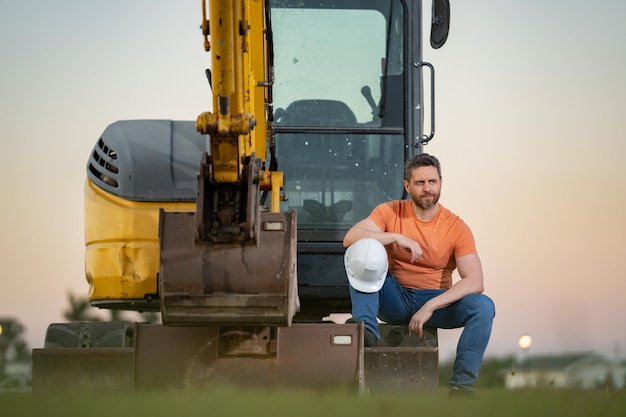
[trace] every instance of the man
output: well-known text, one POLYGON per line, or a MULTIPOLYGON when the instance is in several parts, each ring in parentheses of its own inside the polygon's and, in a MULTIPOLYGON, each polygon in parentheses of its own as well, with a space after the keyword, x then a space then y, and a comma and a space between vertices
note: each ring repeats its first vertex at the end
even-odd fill
POLYGON ((406 161, 404 187, 411 198, 384 203, 375 208, 368 217, 355 224, 346 234, 343 243, 346 248, 363 238, 374 238, 385 246, 388 254, 388 273, 380 291, 374 292, 361 292, 350 286, 353 321, 364 321, 366 346, 375 346, 380 336, 377 319, 394 324, 408 324, 409 332, 421 337, 424 326, 439 328, 464 328, 459 340, 450 385, 450 395, 471 395, 480 370, 484 353, 490 337, 495 308, 491 299, 483 294, 483 272, 471 230, 461 219, 439 203, 442 180, 440 164, 436 157, 422 153, 406 161), (461 279, 453 285, 452 271, 457 268, 461 279))

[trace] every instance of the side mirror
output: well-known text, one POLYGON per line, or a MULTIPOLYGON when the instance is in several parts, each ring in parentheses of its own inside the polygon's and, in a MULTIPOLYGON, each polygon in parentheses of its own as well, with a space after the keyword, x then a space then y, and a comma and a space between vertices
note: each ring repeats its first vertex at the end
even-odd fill
POLYGON ((434 49, 438 49, 444 45, 447 39, 449 31, 450 15, 450 5, 449 0, 433 0, 432 7, 432 21, 430 41, 431 45, 434 49))

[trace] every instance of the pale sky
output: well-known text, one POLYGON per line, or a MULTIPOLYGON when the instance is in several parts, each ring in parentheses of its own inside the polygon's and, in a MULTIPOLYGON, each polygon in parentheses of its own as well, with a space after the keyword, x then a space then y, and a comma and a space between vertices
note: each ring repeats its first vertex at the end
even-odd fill
MULTIPOLYGON (((626 248, 626 118, 622 115, 626 106, 626 0, 460 0, 452 2, 451 32, 446 45, 436 52, 425 42, 424 59, 436 66, 436 136, 425 150, 439 157, 443 165, 442 204, 461 216, 473 229, 485 273, 486 293, 496 301, 497 315, 487 355, 516 354, 520 335, 532 334, 531 354, 595 350, 610 358, 626 356, 626 273, 621 270, 626 248)), ((62 321, 62 312, 68 305, 67 292, 86 296, 87 286, 84 276, 83 195, 86 161, 93 145, 107 125, 119 119, 156 118, 191 120, 210 107, 210 92, 203 71, 210 61, 201 44, 199 0, 20 1, 0 0, 0 139, 3 161, 0 165, 0 189, 3 205, 0 221, 0 317, 17 317, 26 328, 26 337, 31 347, 42 347, 47 324, 62 321)), ((441 358, 452 355, 458 331, 440 331, 441 358)))

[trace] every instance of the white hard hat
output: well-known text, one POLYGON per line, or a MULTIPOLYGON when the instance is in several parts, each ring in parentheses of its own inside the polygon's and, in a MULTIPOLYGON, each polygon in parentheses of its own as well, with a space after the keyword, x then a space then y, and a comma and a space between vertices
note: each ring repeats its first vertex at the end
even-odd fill
POLYGON ((344 263, 347 276, 350 284, 357 290, 362 292, 371 293, 378 291, 382 288, 387 274, 388 266, 388 261, 386 249, 378 240, 371 238, 365 238, 359 240, 351 245, 346 251, 344 257, 344 263))

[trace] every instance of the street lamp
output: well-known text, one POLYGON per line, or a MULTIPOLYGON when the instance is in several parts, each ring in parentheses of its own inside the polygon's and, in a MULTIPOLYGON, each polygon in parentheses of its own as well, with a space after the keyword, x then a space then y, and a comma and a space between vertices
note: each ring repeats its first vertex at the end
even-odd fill
POLYGON ((518 344, 521 349, 525 350, 530 348, 532 344, 532 338, 530 335, 526 334, 522 335, 519 339, 518 344))
POLYGON ((520 337, 518 341, 518 345, 521 350, 521 354, 523 361, 525 365, 524 379, 526 380, 526 386, 530 387, 531 383, 530 378, 530 355, 527 353, 532 344, 532 338, 529 334, 525 334, 520 337))
MULTIPOLYGON (((529 349, 532 344, 532 338, 529 334, 524 334, 519 338, 518 343, 519 349, 514 357, 513 357, 511 369, 511 374, 513 377, 516 373, 515 366, 516 361, 521 363, 523 358, 523 352, 529 349)), ((528 368, 528 364, 526 364, 526 368, 528 368)), ((528 360, 528 357, 525 358, 528 360)))

